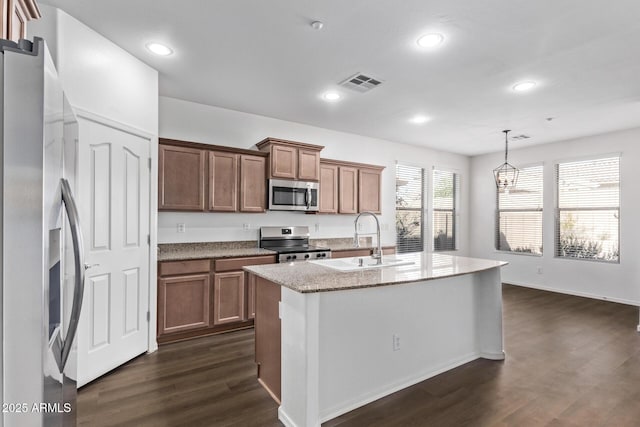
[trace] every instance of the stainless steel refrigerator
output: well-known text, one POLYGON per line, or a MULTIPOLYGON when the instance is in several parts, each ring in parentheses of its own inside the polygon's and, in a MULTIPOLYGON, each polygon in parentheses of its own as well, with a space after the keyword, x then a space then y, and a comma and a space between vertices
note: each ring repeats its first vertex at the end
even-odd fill
POLYGON ((2 427, 57 426, 75 426, 76 374, 77 356, 74 340, 80 314, 84 284, 84 270, 82 236, 74 198, 78 126, 74 115, 66 100, 51 57, 43 40, 36 38, 33 43, 25 40, 17 43, 0 40, 0 98, 2 109, 0 116, 0 136, 1 240, 2 334, 0 342, 2 357, 2 427))

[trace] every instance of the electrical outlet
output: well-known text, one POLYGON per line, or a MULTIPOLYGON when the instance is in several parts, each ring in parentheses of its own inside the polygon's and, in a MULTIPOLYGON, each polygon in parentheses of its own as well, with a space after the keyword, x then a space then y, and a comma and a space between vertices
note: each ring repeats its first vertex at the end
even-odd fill
POLYGON ((243 223, 242 226, 244 231, 248 231, 250 228, 250 224, 248 223, 243 223))
POLYGON ((537 266, 537 274, 543 274, 543 268, 541 266, 537 266))
POLYGON ((400 339, 399 335, 395 334, 393 334, 392 337, 392 345, 393 351, 399 351, 400 349, 400 339))
POLYGON ((186 227, 185 223, 177 223, 177 232, 180 233, 185 233, 186 229, 186 227))

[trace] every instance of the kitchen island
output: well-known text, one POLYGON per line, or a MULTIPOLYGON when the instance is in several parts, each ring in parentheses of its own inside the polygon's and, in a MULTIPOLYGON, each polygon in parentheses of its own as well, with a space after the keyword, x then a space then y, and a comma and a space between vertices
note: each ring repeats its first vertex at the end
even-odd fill
POLYGON ((394 392, 478 358, 504 360, 502 333, 502 307, 500 269, 505 262, 417 252, 394 257, 397 266, 371 266, 368 258, 360 269, 357 259, 342 261, 339 267, 334 260, 244 267, 256 285, 256 357, 259 381, 279 403, 279 419, 287 426, 314 426, 394 392))

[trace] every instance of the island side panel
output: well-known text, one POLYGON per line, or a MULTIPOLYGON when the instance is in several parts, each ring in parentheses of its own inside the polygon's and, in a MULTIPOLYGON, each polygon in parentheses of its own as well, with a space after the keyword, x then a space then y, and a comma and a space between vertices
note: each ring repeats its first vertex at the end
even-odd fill
POLYGON ((320 323, 320 313, 319 306, 320 296, 326 293, 300 293, 283 287, 281 304, 282 328, 282 403, 278 411, 279 419, 286 427, 320 427, 319 363, 320 343, 319 339, 320 323))
POLYGON ((279 316, 279 305, 281 298, 281 286, 259 277, 255 277, 255 299, 256 303, 255 320, 255 353, 258 375, 258 380, 262 385, 279 404, 281 400, 281 324, 279 316))
POLYGON ((474 290, 476 294, 477 305, 476 314, 476 334, 481 358, 493 360, 503 360, 505 356, 503 344, 503 326, 502 293, 501 272, 501 268, 492 268, 473 275, 475 285, 474 290))
POLYGON ((319 379, 320 395, 319 422, 323 422, 385 396, 480 357, 475 325, 478 302, 473 274, 399 285, 320 293, 319 338, 320 342, 319 379), (394 350, 394 334, 399 342, 394 350))

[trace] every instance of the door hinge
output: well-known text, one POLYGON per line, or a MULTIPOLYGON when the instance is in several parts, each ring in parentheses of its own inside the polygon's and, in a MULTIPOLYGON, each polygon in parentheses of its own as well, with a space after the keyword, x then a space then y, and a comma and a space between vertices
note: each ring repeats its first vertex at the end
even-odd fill
POLYGON ((150 158, 148 158, 148 168, 151 169, 152 165, 152 159, 150 158))
POLYGON ((147 322, 150 322, 150 311, 147 311, 146 316, 147 318, 147 322))
POLYGON ((147 242, 149 246, 151 242, 150 235, 149 233, 147 236, 147 242))

